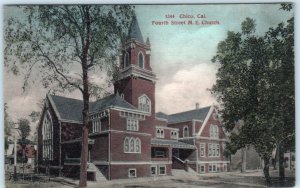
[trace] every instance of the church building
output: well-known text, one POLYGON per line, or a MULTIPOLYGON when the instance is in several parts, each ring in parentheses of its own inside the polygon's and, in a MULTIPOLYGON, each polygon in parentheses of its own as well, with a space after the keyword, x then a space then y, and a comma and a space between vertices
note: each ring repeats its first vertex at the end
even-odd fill
MULTIPOLYGON (((120 74, 114 85, 114 94, 90 103, 89 116, 88 165, 88 180, 109 180, 125 178, 132 178, 171 175, 174 169, 196 173, 224 172, 228 170, 229 160, 223 155, 226 139, 214 106, 201 108, 197 105, 192 110, 174 114, 156 113, 155 86, 157 79, 151 67, 151 47, 149 38, 144 42, 137 20, 133 18, 126 43, 121 47, 120 64, 120 74)), ((54 95, 47 95, 38 128, 38 172, 77 178, 79 177, 82 128, 82 115, 83 101, 54 95)))

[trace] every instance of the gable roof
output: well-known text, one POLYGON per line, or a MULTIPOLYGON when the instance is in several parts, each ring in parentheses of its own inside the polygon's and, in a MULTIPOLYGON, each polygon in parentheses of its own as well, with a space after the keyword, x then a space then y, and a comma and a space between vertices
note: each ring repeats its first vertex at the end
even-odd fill
POLYGON ((179 113, 167 115, 167 114, 161 112, 157 113, 156 112, 156 117, 166 119, 168 120, 168 124, 176 123, 179 122, 183 122, 190 121, 194 119, 200 120, 204 121, 211 107, 212 106, 208 106, 206 107, 192 110, 179 113))
MULTIPOLYGON (((82 122, 82 117, 83 101, 81 100, 64 97, 60 96, 52 95, 48 95, 48 97, 54 109, 58 116, 59 117, 63 120, 67 120, 71 121, 82 122)), ((136 110, 136 108, 132 105, 127 102, 123 99, 117 94, 113 94, 115 95, 110 95, 102 99, 92 102, 90 102, 89 111, 92 112, 98 111, 104 109, 108 107, 118 107, 127 109, 136 110)))

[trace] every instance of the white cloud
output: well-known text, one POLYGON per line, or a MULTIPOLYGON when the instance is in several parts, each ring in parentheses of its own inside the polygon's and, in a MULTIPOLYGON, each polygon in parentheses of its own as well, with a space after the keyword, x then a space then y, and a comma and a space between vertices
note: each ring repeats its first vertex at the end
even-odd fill
POLYGON ((215 100, 207 89, 211 88, 215 81, 215 74, 217 69, 214 64, 198 64, 189 69, 185 70, 180 70, 175 73, 168 84, 163 84, 157 83, 156 98, 156 110, 161 111, 167 113, 173 113, 190 110, 195 108, 195 103, 199 102, 201 107, 210 105, 215 102, 215 100))

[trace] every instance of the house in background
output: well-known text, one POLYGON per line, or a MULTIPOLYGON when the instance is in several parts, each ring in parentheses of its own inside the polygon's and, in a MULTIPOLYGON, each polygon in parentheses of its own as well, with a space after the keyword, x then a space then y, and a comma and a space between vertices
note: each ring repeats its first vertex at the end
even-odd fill
MULTIPOLYGON (((130 178, 155 176, 172 175, 173 169, 180 169, 186 171, 194 171, 198 173, 217 172, 227 171, 229 162, 223 155, 226 137, 217 117, 216 111, 213 106, 195 109, 190 111, 174 114, 155 113, 155 90, 156 76, 151 67, 150 55, 150 43, 149 38, 144 42, 137 20, 133 19, 126 42, 122 47, 120 58, 120 75, 114 85, 114 94, 90 103, 89 116, 88 170, 88 179, 92 180, 130 178)), ((71 177, 79 177, 81 145, 82 119, 83 102, 79 100, 52 95, 47 95, 38 128, 38 168, 40 172, 49 172, 53 174, 71 177)))

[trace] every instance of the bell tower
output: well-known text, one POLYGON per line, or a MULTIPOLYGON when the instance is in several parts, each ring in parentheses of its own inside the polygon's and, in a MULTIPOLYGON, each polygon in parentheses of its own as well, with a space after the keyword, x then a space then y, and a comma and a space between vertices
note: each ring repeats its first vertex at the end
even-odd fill
POLYGON ((156 75, 152 71, 150 60, 150 53, 151 51, 149 38, 148 37, 145 43, 136 17, 134 17, 131 24, 125 43, 121 47, 121 53, 119 57, 120 66, 119 74, 117 79, 114 84, 114 92, 119 94, 128 102, 140 110, 149 113, 154 116, 155 112, 155 87, 156 75))

